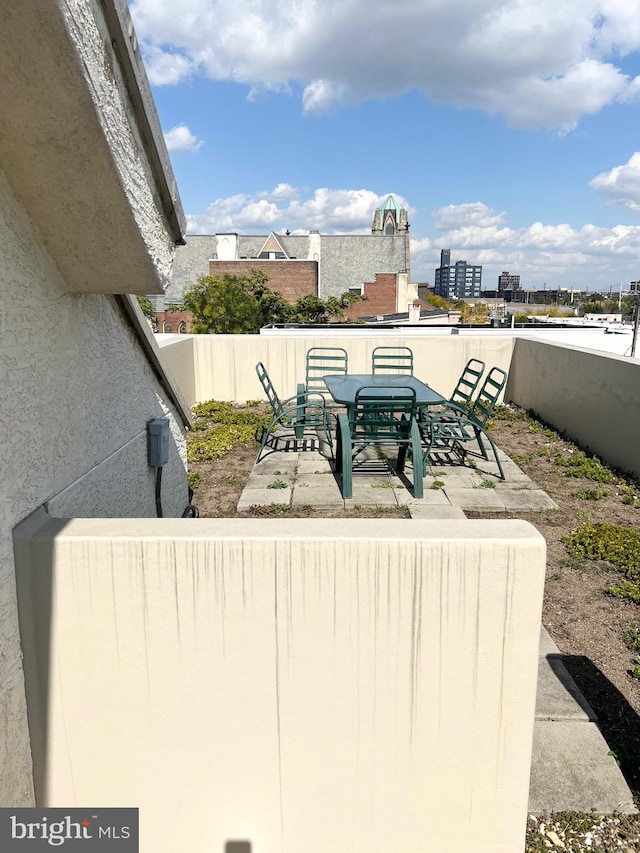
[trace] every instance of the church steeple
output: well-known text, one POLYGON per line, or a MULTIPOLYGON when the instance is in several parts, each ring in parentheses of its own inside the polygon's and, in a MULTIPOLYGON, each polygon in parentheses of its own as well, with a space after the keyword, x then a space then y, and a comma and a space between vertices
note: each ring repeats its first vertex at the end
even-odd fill
POLYGON ((393 195, 390 194, 382 204, 375 210, 372 228, 372 234, 377 235, 394 236, 408 231, 409 225, 407 218, 407 211, 398 204, 393 195))

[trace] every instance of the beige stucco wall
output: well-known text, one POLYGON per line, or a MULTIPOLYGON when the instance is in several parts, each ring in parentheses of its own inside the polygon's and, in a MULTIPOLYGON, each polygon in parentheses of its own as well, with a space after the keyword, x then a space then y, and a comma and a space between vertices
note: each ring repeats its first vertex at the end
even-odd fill
POLYGON ((190 404, 209 399, 244 401, 248 399, 260 399, 264 396, 255 372, 255 365, 259 360, 264 363, 280 396, 284 398, 295 394, 297 383, 304 381, 307 349, 314 346, 343 346, 348 352, 350 373, 369 373, 371 369, 371 353, 375 346, 409 346, 414 354, 414 374, 448 396, 452 391, 466 362, 472 357, 483 358, 488 368, 496 365, 508 371, 515 339, 505 336, 437 336, 404 338, 400 336, 310 336, 264 335, 189 335, 189 341, 173 337, 161 342, 163 356, 183 395, 190 404))
POLYGON ((152 417, 169 417, 172 435, 170 461, 163 474, 162 495, 165 515, 180 515, 187 503, 185 436, 182 423, 152 368, 136 334, 112 296, 70 294, 56 265, 45 251, 26 214, 14 198, 4 177, 0 172, 0 385, 3 391, 0 412, 0 729, 7 736, 0 739, 0 805, 19 805, 31 802, 30 761, 24 705, 11 532, 12 527, 38 506, 47 501, 52 514, 80 516, 156 516, 154 470, 147 465, 146 424, 152 417))
POLYGON ((257 853, 351 851, 469 853, 515 853, 524 843, 545 559, 544 541, 531 525, 517 521, 253 520, 71 521, 62 526, 41 512, 16 530, 22 620, 37 782, 42 804, 71 806, 89 803, 140 807, 142 853, 221 851, 228 839, 246 839, 257 853))
POLYGON ((623 357, 594 352, 574 347, 519 338, 516 342, 506 393, 507 398, 534 412, 569 438, 607 461, 611 465, 640 478, 640 445, 637 439, 638 424, 640 420, 640 363, 623 357))

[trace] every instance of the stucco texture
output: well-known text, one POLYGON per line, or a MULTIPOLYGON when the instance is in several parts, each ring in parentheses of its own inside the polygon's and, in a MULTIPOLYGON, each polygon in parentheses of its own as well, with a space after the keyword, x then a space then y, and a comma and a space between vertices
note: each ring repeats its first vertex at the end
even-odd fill
POLYGON ((62 528, 52 520, 32 518, 15 534, 29 551, 25 571, 19 571, 29 703, 42 738, 33 757, 43 804, 72 806, 88 802, 141 808, 141 853, 200 853, 204 847, 222 852, 228 839, 245 839, 263 853, 343 851, 401 853, 512 853, 524 846, 545 561, 545 541, 529 523, 515 521, 323 520, 206 519, 147 522, 141 537, 135 522, 74 520, 62 528))
MULTIPOLYGON (((11 528, 44 501, 64 515, 101 516, 155 516, 154 472, 146 463, 146 423, 150 418, 168 416, 171 426, 170 461, 162 476, 165 515, 180 515, 188 500, 185 470, 185 440, 182 423, 171 406, 134 333, 112 296, 70 294, 55 264, 47 254, 23 209, 14 199, 4 176, 0 173, 0 303, 0 385, 3 394, 0 409, 0 469, 2 473, 0 517, 0 691, 17 676, 21 658, 15 596, 11 528)), ((13 791, 14 781, 23 777, 20 770, 0 776, 0 802, 20 805, 23 790, 13 791)))

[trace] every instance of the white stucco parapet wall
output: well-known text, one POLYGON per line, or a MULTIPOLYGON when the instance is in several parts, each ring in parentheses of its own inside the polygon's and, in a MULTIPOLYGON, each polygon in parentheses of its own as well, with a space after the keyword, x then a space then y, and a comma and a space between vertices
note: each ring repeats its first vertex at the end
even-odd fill
POLYGON ((511 853, 524 847, 545 565, 545 541, 532 525, 518 521, 445 521, 336 519, 54 520, 40 510, 15 529, 17 571, 36 789, 42 806, 99 804, 140 807, 142 853, 198 853, 224 849, 228 839, 246 839, 256 851, 420 853, 511 853))
POLYGON ((50 256, 55 260, 70 291, 78 293, 163 293, 169 280, 175 244, 182 236, 159 193, 157 162, 154 170, 147 153, 154 147, 141 138, 131 105, 131 75, 125 80, 109 26, 117 25, 117 19, 105 20, 102 4, 91 0, 76 3, 69 0, 10 0, 3 4, 3 18, 0 30, 0 123, 0 159, 15 196, 33 220, 50 256))

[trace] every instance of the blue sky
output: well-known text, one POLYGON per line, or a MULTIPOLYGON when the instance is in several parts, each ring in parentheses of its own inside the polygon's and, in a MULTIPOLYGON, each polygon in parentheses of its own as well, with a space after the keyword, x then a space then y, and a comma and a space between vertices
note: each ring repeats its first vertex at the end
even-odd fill
POLYGON ((369 233, 374 209, 391 192, 409 208, 412 281, 432 281, 441 248, 451 248, 452 258, 483 264, 483 288, 495 287, 501 270, 520 274, 523 286, 615 290, 640 277, 640 14, 636 0, 405 0, 375 5, 366 0, 180 0, 131 0, 130 6, 191 233, 259 233, 278 232, 369 233))

